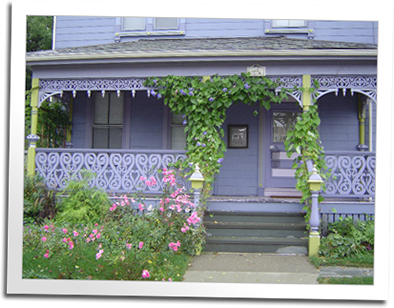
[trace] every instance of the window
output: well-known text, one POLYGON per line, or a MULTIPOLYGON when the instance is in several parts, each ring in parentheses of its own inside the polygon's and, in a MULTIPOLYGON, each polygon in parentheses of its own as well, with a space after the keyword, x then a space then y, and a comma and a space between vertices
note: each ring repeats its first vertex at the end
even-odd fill
POLYGON ((314 21, 298 20, 265 20, 265 26, 266 30, 265 31, 266 34, 274 34, 293 35, 291 34, 300 35, 306 35, 307 38, 312 39, 314 38, 314 21))
POLYGON ((122 149, 123 110, 124 103, 122 94, 118 97, 116 92, 107 92, 103 98, 101 93, 95 93, 94 98, 93 128, 93 139, 92 148, 122 149))
POLYGON ((133 18, 123 18, 122 21, 122 28, 123 30, 132 31, 141 30, 145 30, 146 27, 145 22, 146 19, 142 17, 137 17, 133 18))
POLYGON ((183 115, 179 114, 171 114, 171 139, 170 148, 176 150, 184 150, 186 147, 186 135, 184 131, 185 127, 183 123, 184 120, 183 115))
POLYGON ((273 114, 273 128, 272 126, 273 131, 272 135, 273 139, 272 142, 277 143, 281 143, 285 141, 286 139, 288 130, 294 126, 292 125, 295 125, 297 121, 297 117, 298 117, 300 113, 299 112, 287 111, 274 111, 273 114))
POLYGON ((120 18, 116 18, 116 30, 114 38, 115 42, 120 42, 122 38, 133 37, 158 36, 185 36, 185 18, 156 18, 134 17, 122 17, 120 18))
POLYGON ((155 25, 154 26, 155 29, 160 30, 174 29, 178 29, 178 19, 176 18, 155 18, 154 21, 155 25))
POLYGON ((306 22, 303 20, 273 20, 272 23, 272 28, 297 28, 304 27, 306 26, 306 22))

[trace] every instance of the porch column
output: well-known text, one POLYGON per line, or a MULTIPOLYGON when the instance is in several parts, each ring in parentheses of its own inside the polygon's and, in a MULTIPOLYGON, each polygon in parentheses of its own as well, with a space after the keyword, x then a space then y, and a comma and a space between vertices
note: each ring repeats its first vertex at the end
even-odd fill
POLYGON ((302 97, 303 111, 308 111, 312 101, 311 97, 311 93, 309 92, 311 84, 311 75, 303 75, 302 78, 302 89, 303 87, 302 93, 302 97))
POLYGON ((359 144, 356 148, 360 151, 363 151, 368 150, 368 145, 365 144, 365 129, 366 109, 366 103, 364 99, 359 95, 358 98, 358 109, 359 129, 359 144))
POLYGON ((32 80, 31 101, 30 105, 32 109, 31 112, 31 133, 27 138, 30 144, 28 150, 27 167, 27 171, 28 175, 33 176, 35 175, 35 165, 36 147, 36 143, 39 138, 37 135, 38 113, 38 106, 39 84, 39 78, 33 78, 32 80))

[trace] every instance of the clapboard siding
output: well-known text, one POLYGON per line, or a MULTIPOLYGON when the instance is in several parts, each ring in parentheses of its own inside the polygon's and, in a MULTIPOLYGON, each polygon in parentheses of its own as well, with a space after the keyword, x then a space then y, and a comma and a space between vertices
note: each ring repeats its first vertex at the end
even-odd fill
POLYGON ((114 42, 115 24, 115 18, 111 17, 90 17, 68 16, 58 16, 56 19, 55 46, 56 48, 75 47, 87 45, 106 44, 114 42))
POLYGON ((163 149, 163 141, 164 137, 163 130, 164 111, 163 102, 153 97, 149 98, 145 95, 137 96, 131 100, 131 110, 130 147, 133 149, 163 149))
POLYGON ((256 110, 256 107, 248 106, 241 104, 230 106, 226 114, 227 116, 223 126, 225 133, 224 139, 227 145, 227 133, 228 125, 240 125, 247 124, 249 129, 249 145, 247 149, 227 149, 223 163, 214 188, 214 194, 219 195, 257 195, 258 163, 258 117, 253 115, 253 111, 256 110))
POLYGON ((321 119, 320 132, 321 139, 325 150, 338 150, 355 151, 359 142, 358 114, 357 97, 348 95, 345 97, 335 96, 335 94, 329 94, 319 99, 319 114, 321 119))
POLYGON ((74 148, 85 148, 85 131, 87 118, 86 113, 87 102, 87 98, 86 94, 81 92, 76 97, 73 102, 73 108, 72 131, 72 140, 74 148))
MULTIPOLYGON (((87 17, 77 16, 58 16, 56 19, 56 27, 55 44, 56 48, 72 47, 88 45, 114 43, 115 34, 120 28, 120 18, 112 17, 97 17, 91 16, 87 17)), ((265 20, 241 19, 229 19, 185 18, 185 33, 182 37, 189 38, 204 37, 202 38, 217 37, 246 37, 267 36, 265 31, 269 28, 270 23, 265 20)), ((314 30, 314 39, 319 40, 347 41, 351 42, 368 43, 377 44, 377 33, 378 26, 377 22, 352 21, 310 21, 307 28, 314 30)), ((288 37, 306 38, 306 34, 287 34, 288 37)), ((135 40, 141 37, 122 37, 121 41, 135 40)))

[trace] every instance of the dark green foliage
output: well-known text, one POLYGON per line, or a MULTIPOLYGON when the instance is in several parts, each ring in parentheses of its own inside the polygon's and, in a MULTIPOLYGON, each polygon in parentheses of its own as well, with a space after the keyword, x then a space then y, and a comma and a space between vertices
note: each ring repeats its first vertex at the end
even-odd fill
POLYGON ((109 209, 110 203, 107 193, 95 187, 89 187, 89 180, 93 176, 84 172, 82 179, 74 179, 70 180, 66 188, 58 194, 59 200, 57 207, 58 211, 56 218, 57 221, 66 221, 70 223, 78 223, 97 222, 101 221, 109 209))
MULTIPOLYGON (((71 128, 71 122, 69 118, 69 113, 63 104, 55 101, 52 102, 44 101, 38 109, 38 113, 37 134, 40 138, 37 143, 37 147, 50 148, 55 148, 64 147, 64 143, 66 139, 67 130, 71 128)), ((31 97, 31 92, 30 90, 26 92, 25 111, 25 134, 26 136, 30 134, 31 120, 31 109, 30 105, 31 97)), ((26 149, 29 143, 26 140, 26 149)))
POLYGON ((340 257, 348 257, 353 256, 367 252, 373 252, 374 246, 374 220, 368 220, 364 221, 358 220, 354 221, 353 217, 345 217, 347 218, 340 217, 339 220, 329 225, 329 232, 327 237, 322 238, 319 254, 325 257, 331 257, 335 258, 340 257))
POLYGON ((40 223, 46 218, 50 219, 54 218, 56 213, 55 202, 55 196, 54 192, 47 187, 43 179, 37 175, 33 177, 29 176, 25 173, 24 180, 24 222, 34 223, 40 223))

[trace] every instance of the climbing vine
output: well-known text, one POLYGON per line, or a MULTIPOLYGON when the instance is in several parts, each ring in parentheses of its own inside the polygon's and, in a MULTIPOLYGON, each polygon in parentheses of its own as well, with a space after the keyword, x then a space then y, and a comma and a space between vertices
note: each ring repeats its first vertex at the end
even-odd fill
MULTIPOLYGON (((304 208, 306 212, 305 220, 309 222, 310 210, 309 202, 311 195, 308 182, 311 173, 308 170, 307 161, 310 161, 316 168, 323 180, 327 179, 330 175, 327 169, 326 163, 324 159, 324 149, 321 142, 318 128, 321 121, 318 114, 318 106, 314 100, 315 104, 311 106, 298 117, 294 127, 287 132, 287 137, 284 143, 288 158, 294 153, 298 154, 294 160, 293 167, 295 170, 295 176, 297 180, 296 187, 298 191, 302 192, 302 196, 300 202, 306 204, 304 208)), ((318 83, 308 91, 313 92, 318 85, 318 83)), ((323 197, 319 196, 319 202, 323 201, 323 197)), ((322 187, 324 190, 324 182, 322 187)))
MULTIPOLYGON (((147 78, 145 85, 152 88, 151 94, 159 98, 163 97, 165 104, 176 114, 181 114, 184 119, 185 132, 187 136, 187 159, 179 164, 179 168, 183 170, 189 169, 191 174, 197 163, 205 179, 205 183, 202 195, 204 201, 209 196, 213 183, 223 161, 226 148, 224 139, 223 123, 226 117, 226 110, 233 104, 239 103, 250 104, 258 102, 268 110, 272 104, 279 103, 287 97, 285 87, 277 92, 274 91, 280 87, 280 83, 265 77, 254 77, 247 73, 225 77, 213 76, 209 78, 177 76, 168 76, 161 78, 147 78)), ((253 112, 257 115, 257 111, 253 112)))
MULTIPOLYGON (((152 89, 151 95, 164 99, 164 103, 169 106, 172 113, 183 115, 186 137, 187 158, 176 166, 181 170, 186 171, 185 175, 191 174, 197 164, 206 180, 202 194, 202 204, 209 197, 213 183, 223 161, 226 148, 224 138, 223 124, 226 118, 226 111, 231 105, 239 103, 252 104, 258 102, 268 111, 272 104, 278 104, 287 98, 287 90, 277 81, 264 77, 253 77, 246 73, 225 77, 216 76, 205 78, 198 77, 170 76, 159 78, 148 78, 144 84, 152 89)), ((288 131, 285 147, 289 157, 294 153, 300 154, 294 160, 293 168, 296 169, 297 189, 302 192, 301 203, 307 202, 311 195, 307 182, 310 175, 307 169, 306 160, 312 160, 324 180, 327 175, 323 171, 326 167, 324 159, 324 151, 320 140, 318 128, 320 121, 317 110, 317 105, 313 105, 300 115, 293 129, 288 131)), ((316 90, 314 86, 309 89, 310 93, 316 90)), ((308 217, 309 210, 308 204, 306 208, 308 217)), ((258 111, 254 111, 256 116, 258 111)), ((301 88, 297 90, 305 90, 301 88)))

